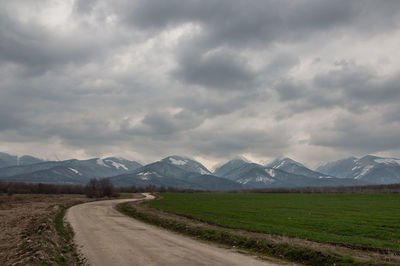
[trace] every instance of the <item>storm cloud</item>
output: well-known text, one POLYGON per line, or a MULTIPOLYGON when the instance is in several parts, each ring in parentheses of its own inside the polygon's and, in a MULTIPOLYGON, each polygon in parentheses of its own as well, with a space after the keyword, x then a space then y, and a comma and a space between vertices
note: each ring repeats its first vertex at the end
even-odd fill
POLYGON ((84 158, 117 155, 147 163, 171 154, 192 156, 210 166, 236 155, 244 155, 256 161, 266 161, 278 156, 288 156, 312 166, 322 161, 369 153, 400 157, 400 108, 400 59, 397 55, 400 38, 400 1, 334 1, 308 0, 294 1, 256 0, 246 1, 182 0, 128 1, 77 0, 63 1, 27 1, 19 0, 0 3, 0 151, 16 154, 30 154, 50 159, 84 158))

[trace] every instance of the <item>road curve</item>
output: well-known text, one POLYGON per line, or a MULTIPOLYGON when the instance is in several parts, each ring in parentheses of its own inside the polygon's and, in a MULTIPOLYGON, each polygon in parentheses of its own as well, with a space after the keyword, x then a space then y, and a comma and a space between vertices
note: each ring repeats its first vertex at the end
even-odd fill
POLYGON ((143 223, 123 215, 113 208, 117 204, 135 199, 123 199, 91 202, 74 206, 67 211, 66 219, 71 225, 75 233, 74 240, 78 247, 79 252, 85 256, 89 265, 105 265, 109 266, 118 265, 172 265, 176 266, 183 265, 276 265, 270 262, 262 261, 250 256, 240 254, 230 250, 206 244, 178 234, 143 223))

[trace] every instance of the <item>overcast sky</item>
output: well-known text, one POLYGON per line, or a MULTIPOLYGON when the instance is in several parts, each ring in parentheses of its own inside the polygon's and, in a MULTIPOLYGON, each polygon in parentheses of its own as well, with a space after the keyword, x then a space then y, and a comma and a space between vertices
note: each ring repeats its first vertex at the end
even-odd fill
POLYGON ((16 154, 29 154, 49 159, 89 158, 115 155, 147 163, 172 154, 188 155, 210 167, 238 154, 259 162, 282 156, 288 156, 312 167, 321 162, 356 155, 373 154, 400 157, 400 1, 338 0, 332 1, 302 0, 154 0, 142 1, 132 0, 98 1, 94 0, 30 1, 13 0, 0 2, 0 151, 16 154))

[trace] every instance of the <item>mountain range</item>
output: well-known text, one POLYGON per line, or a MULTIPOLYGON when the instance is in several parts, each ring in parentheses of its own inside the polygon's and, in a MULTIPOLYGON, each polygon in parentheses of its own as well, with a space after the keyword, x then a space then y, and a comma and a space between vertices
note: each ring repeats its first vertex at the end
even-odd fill
POLYGON ((179 156, 169 156, 157 162, 152 163, 142 167, 130 174, 125 174, 113 177, 110 178, 110 181, 117 186, 129 186, 133 185, 138 186, 155 185, 159 186, 174 187, 215 190, 218 189, 238 189, 243 188, 242 185, 229 179, 213 176, 210 171, 201 164, 200 163, 188 158, 179 156))
POLYGON ((142 166, 140 163, 120 158, 110 157, 103 159, 97 158, 86 160, 79 160, 75 159, 62 161, 50 161, 24 165, 17 165, 0 168, 0 180, 13 181, 35 182, 58 183, 81 184, 85 184, 92 178, 104 178, 126 173, 131 172, 142 166))
POLYGON ((346 178, 341 179, 313 171, 298 163, 288 158, 279 159, 266 166, 244 161, 240 164, 236 158, 234 164, 227 162, 231 169, 229 171, 225 165, 225 172, 221 177, 237 182, 249 188, 282 187, 295 187, 318 186, 346 186, 363 184, 363 182, 346 178))
POLYGON ((0 168, 2 167, 13 166, 22 165, 26 165, 38 163, 43 161, 43 160, 32 156, 26 155, 20 157, 13 155, 8 154, 6 153, 0 152, 0 168))
POLYGON ((116 157, 96 158, 85 160, 46 161, 27 155, 19 157, 0 152, 0 181, 16 181, 73 184, 85 184, 92 178, 108 178, 115 186, 136 186, 141 187, 149 185, 207 190, 248 189, 253 188, 300 187, 315 186, 347 186, 373 184, 383 184, 400 183, 400 159, 386 158, 369 155, 360 158, 352 157, 324 164, 313 170, 300 163, 288 158, 281 158, 265 165, 253 163, 242 157, 237 157, 219 166, 212 172, 200 163, 188 157, 174 155, 146 165, 142 165, 138 162, 116 157))
POLYGON ((385 158, 369 155, 359 158, 352 157, 329 163, 319 166, 316 170, 329 175, 333 175, 339 178, 349 178, 362 181, 371 184, 385 184, 400 183, 400 159, 392 158, 385 158))

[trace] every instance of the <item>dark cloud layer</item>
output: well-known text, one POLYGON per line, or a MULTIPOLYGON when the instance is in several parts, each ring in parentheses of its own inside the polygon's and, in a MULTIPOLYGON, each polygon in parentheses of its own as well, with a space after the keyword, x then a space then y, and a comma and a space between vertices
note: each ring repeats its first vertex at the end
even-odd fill
POLYGON ((319 145, 338 148, 352 152, 363 153, 375 153, 387 150, 395 150, 400 149, 400 126, 398 121, 390 123, 388 123, 378 116, 371 114, 366 118, 360 115, 348 114, 334 120, 331 126, 321 131, 316 131, 311 134, 311 143, 315 145, 319 145))
POLYGON ((400 157, 399 101, 400 97, 400 60, 395 56, 400 38, 400 1, 328 1, 306 0, 296 1, 256 0, 246 1, 182 0, 128 1, 76 0, 72 2, 37 1, 33 2, 20 0, 0 3, 0 146, 2 151, 47 157, 54 153, 65 158, 98 156, 115 154, 147 162, 166 155, 179 153, 197 157, 209 165, 235 155, 243 154, 257 160, 286 155, 310 164, 351 154, 377 153, 400 157))
POLYGON ((240 89, 251 89, 255 84, 256 74, 251 71, 247 65, 246 61, 240 58, 233 53, 221 51, 210 52, 206 54, 194 54, 192 50, 183 55, 179 59, 179 68, 174 72, 174 76, 178 79, 190 84, 194 84, 202 86, 206 88, 215 89, 235 90, 240 89))

